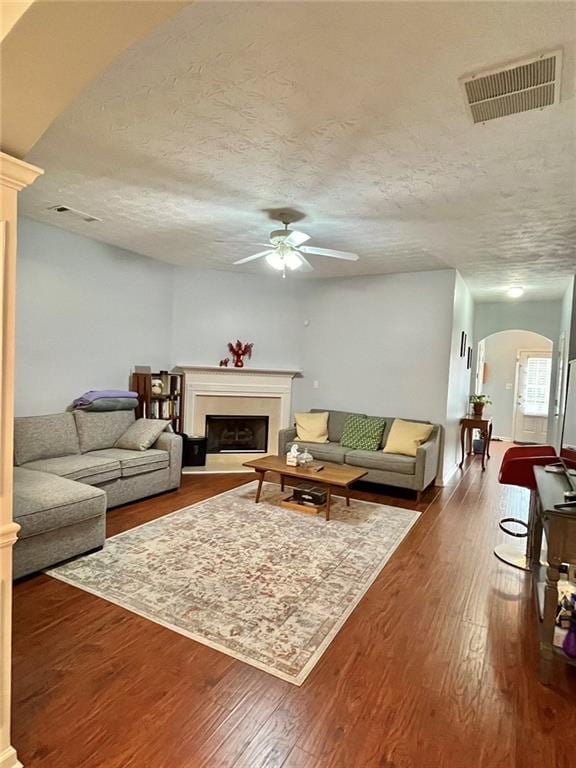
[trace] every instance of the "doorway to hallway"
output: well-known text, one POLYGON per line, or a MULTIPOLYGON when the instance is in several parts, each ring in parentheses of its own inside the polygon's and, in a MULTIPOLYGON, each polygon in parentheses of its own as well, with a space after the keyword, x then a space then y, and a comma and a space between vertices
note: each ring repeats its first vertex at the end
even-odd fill
POLYGON ((546 443, 548 436, 548 423, 552 374, 552 357, 553 345, 551 340, 539 334, 521 330, 508 330, 492 334, 479 342, 475 386, 476 392, 488 395, 492 401, 486 412, 492 419, 494 436, 502 440, 523 443, 546 443))

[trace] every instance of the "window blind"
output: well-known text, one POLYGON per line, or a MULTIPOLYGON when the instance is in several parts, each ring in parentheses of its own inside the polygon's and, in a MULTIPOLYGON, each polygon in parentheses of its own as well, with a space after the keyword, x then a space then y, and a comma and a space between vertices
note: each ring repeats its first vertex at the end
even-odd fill
POLYGON ((551 357, 531 357, 527 359, 525 378, 524 407, 523 409, 526 416, 547 416, 549 408, 550 376, 551 374, 551 357))

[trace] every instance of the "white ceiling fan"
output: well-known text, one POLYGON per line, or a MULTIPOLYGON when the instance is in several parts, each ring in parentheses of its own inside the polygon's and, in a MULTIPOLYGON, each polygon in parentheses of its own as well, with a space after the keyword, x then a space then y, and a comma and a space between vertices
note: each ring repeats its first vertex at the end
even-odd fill
POLYGON ((282 276, 286 277, 286 269, 305 271, 312 271, 313 267, 307 259, 305 255, 315 255, 329 257, 349 261, 358 261, 359 255, 349 252, 304 245, 311 237, 303 232, 288 229, 288 223, 283 222, 285 229, 271 231, 269 238, 269 244, 255 243, 255 245, 265 245, 267 249, 234 262, 235 265, 244 264, 264 257, 267 263, 275 269, 282 272, 282 276))

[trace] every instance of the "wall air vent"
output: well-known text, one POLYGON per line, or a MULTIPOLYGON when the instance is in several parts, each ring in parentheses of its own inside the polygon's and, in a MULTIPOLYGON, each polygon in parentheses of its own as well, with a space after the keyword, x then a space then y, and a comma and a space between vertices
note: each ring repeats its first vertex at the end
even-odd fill
POLYGON ((88 223, 97 222, 102 222, 102 219, 99 218, 65 205, 54 205, 47 208, 47 210, 51 211, 66 219, 77 219, 88 223))
POLYGON ((539 109, 559 103, 560 97, 560 83, 562 63, 562 52, 560 49, 552 52, 541 53, 526 59, 497 67, 492 69, 464 76, 459 80, 463 87, 467 103, 474 123, 480 123, 534 109, 539 109))

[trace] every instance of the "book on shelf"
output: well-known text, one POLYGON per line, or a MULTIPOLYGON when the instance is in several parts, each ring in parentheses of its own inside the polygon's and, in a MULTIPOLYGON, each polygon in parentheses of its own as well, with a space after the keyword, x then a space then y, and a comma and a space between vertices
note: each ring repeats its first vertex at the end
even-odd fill
POLYGON ((183 396, 183 375, 179 373, 171 373, 167 371, 153 372, 149 371, 134 371, 132 377, 131 388, 138 393, 139 403, 136 413, 137 418, 163 419, 171 421, 173 429, 177 432, 182 432, 183 396))

